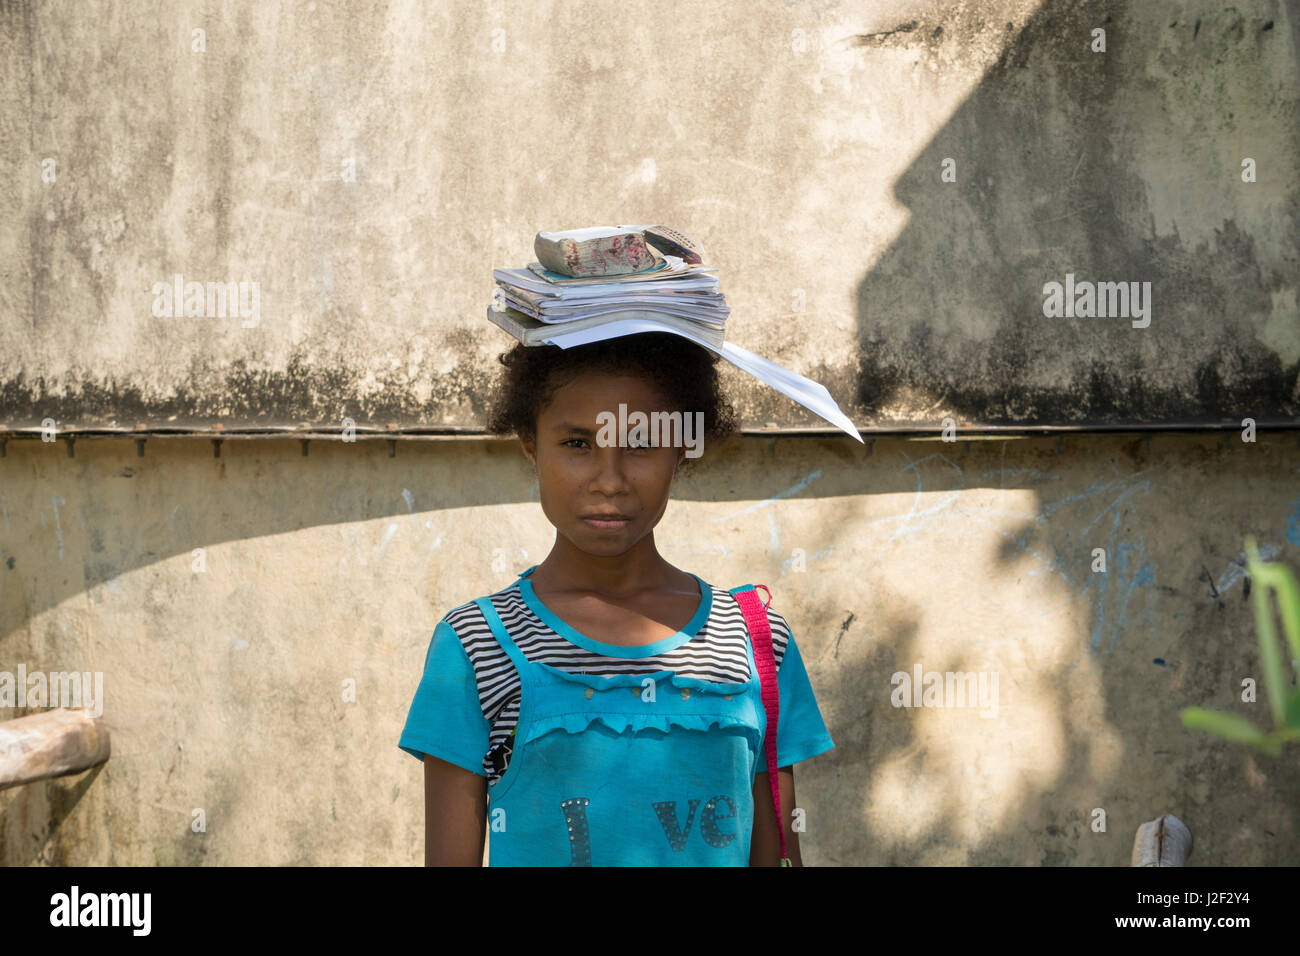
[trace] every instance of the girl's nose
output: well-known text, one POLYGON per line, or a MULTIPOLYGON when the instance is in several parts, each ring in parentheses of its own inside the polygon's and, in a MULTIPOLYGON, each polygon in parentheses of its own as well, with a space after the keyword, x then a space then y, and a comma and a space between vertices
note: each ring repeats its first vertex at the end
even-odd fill
POLYGON ((626 475, 623 449, 619 447, 599 448, 593 457, 595 472, 590 483, 592 490, 608 494, 613 494, 626 489, 628 484, 626 475))

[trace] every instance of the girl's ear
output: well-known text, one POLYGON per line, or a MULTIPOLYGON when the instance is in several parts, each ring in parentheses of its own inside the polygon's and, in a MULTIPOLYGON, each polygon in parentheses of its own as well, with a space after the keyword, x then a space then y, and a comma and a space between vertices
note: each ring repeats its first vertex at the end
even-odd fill
POLYGON ((529 437, 520 437, 520 441, 521 449, 524 455, 530 462, 536 470, 535 444, 535 440, 529 437))

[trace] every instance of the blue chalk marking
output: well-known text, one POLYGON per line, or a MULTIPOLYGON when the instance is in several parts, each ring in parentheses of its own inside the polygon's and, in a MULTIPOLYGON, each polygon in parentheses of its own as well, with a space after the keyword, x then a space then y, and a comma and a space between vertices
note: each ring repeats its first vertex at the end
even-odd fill
POLYGON ((1285 533, 1288 543, 1295 545, 1300 545, 1300 498, 1297 498, 1292 504, 1292 510, 1288 517, 1288 522, 1285 533))

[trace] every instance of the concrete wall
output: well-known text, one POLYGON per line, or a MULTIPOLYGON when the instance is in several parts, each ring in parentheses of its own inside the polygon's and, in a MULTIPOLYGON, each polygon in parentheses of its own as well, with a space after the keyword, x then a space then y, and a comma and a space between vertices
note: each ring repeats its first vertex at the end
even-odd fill
MULTIPOLYGON (((667 17, 660 3, 263 3, 233 0, 215 4, 7 4, 0 8, 0 261, 0 427, 182 425, 386 424, 464 426, 481 424, 490 365, 505 336, 485 320, 493 267, 525 265, 536 230, 612 222, 667 222, 703 239, 733 307, 730 339, 822 381, 860 425, 1061 423, 1293 421, 1300 412, 1300 321, 1296 280, 1300 249, 1300 20, 1294 3, 1260 0, 1236 4, 984 0, 970 3, 690 4, 667 17), (1135 330, 1127 319, 1045 319, 1042 287, 1069 273, 1081 280, 1152 282, 1151 326, 1135 330), (257 317, 156 317, 154 288, 184 280, 258 283, 257 317), (1256 161, 1256 182, 1241 182, 1243 156, 1256 161), (1106 30, 1106 53, 1091 52, 1093 28, 1106 30), (955 161, 956 182, 941 181, 943 159, 955 161)), ((748 424, 818 425, 801 407, 737 374, 734 381, 748 424)))
MULTIPOLYGON (((794 629, 837 748, 797 768, 797 795, 809 818, 803 844, 807 863, 1125 863, 1138 824, 1173 811, 1193 829, 1195 864, 1288 864, 1300 846, 1295 755, 1274 761, 1181 729, 1177 709, 1192 704, 1237 712, 1264 725, 1267 705, 1237 703, 1241 678, 1261 676, 1240 561, 1243 535, 1255 534, 1268 555, 1300 568, 1300 451, 1291 437, 1232 444, 1201 436, 1114 437, 1015 440, 958 444, 878 439, 869 454, 852 440, 750 439, 702 459, 697 475, 680 479, 655 539, 668 559, 718 585, 765 582, 794 629), (998 711, 892 707, 893 673, 923 670, 998 673, 998 711), (1090 571, 1095 547, 1108 553, 1108 573, 1090 571), (1106 810, 1106 833, 1090 831, 1094 807, 1106 810)), ((150 442, 142 459, 128 440, 80 441, 71 460, 58 444, 11 440, 0 467, 0 643, 5 669, 102 671, 114 755, 99 771, 0 792, 0 863, 421 863, 423 851, 422 771, 395 745, 435 621, 455 605, 503 586, 546 554, 555 534, 536 503, 532 472, 510 442, 404 442, 390 459, 384 443, 313 443, 304 459, 296 441, 227 442, 217 460, 205 441, 150 442), (205 809, 207 832, 190 832, 193 809, 205 809), (356 703, 342 701, 347 679, 356 682, 356 703)))
MULTIPOLYGON (((701 236, 721 270, 736 342, 824 382, 863 430, 962 424, 1092 427, 1090 434, 949 444, 878 436, 870 449, 846 439, 751 437, 708 454, 679 484, 657 539, 669 560, 720 585, 766 582, 795 630, 837 748, 797 770, 807 863, 1126 863, 1135 827, 1165 811, 1190 824, 1196 864, 1294 863, 1300 840, 1294 755, 1274 761, 1179 728, 1177 709, 1195 703, 1265 721, 1266 705, 1238 703, 1241 679, 1261 676, 1240 553, 1250 533, 1268 556, 1300 569, 1300 447, 1282 427, 1300 424, 1298 36, 1296 3, 920 2, 765 4, 634 4, 228 2, 212 4, 0 3, 0 439, 0 671, 101 671, 114 756, 98 771, 0 792, 0 863, 418 863, 422 858, 422 772, 395 744, 435 622, 451 607, 498 588, 545 555, 553 538, 517 449, 483 437, 385 441, 225 440, 217 458, 204 434, 256 427, 336 429, 345 416, 405 439, 421 427, 481 427, 503 335, 485 322, 492 267, 527 262, 534 231, 604 222, 666 222, 701 236), (1044 318, 1041 288, 1071 271, 1081 279, 1152 281, 1152 324, 1044 318), (891 675, 915 668, 999 674, 999 711, 893 708, 891 675), (157 318, 152 287, 174 277, 259 284, 259 316, 157 318), (96 440, 78 429, 180 429, 195 437, 96 440), (1143 436, 1098 430, 1142 421, 1203 429, 1143 436), (1247 418, 1265 426, 1254 443, 1208 430, 1247 418), (31 430, 49 417, 76 445, 36 440, 31 430), (1107 29, 1107 53, 1088 49, 1093 27, 1107 29), (1256 160, 1257 182, 1241 182, 1241 158, 1256 160), (938 179, 946 157, 956 159, 957 183, 938 179), (1096 547, 1107 550, 1107 573, 1090 570, 1096 547)), ((784 397, 735 373, 727 378, 748 426, 817 424, 784 397)))

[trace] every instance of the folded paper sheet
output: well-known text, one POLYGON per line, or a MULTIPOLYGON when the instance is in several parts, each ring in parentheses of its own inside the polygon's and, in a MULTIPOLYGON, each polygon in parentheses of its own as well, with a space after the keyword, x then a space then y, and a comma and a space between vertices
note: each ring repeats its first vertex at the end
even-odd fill
POLYGON ((630 319, 610 323, 593 329, 557 335, 544 341, 562 348, 568 348, 615 337, 645 332, 675 332, 713 351, 738 368, 779 391, 827 421, 833 424, 862 443, 863 439, 853 423, 840 409, 825 387, 728 341, 719 348, 694 336, 686 335, 652 321, 630 319))

